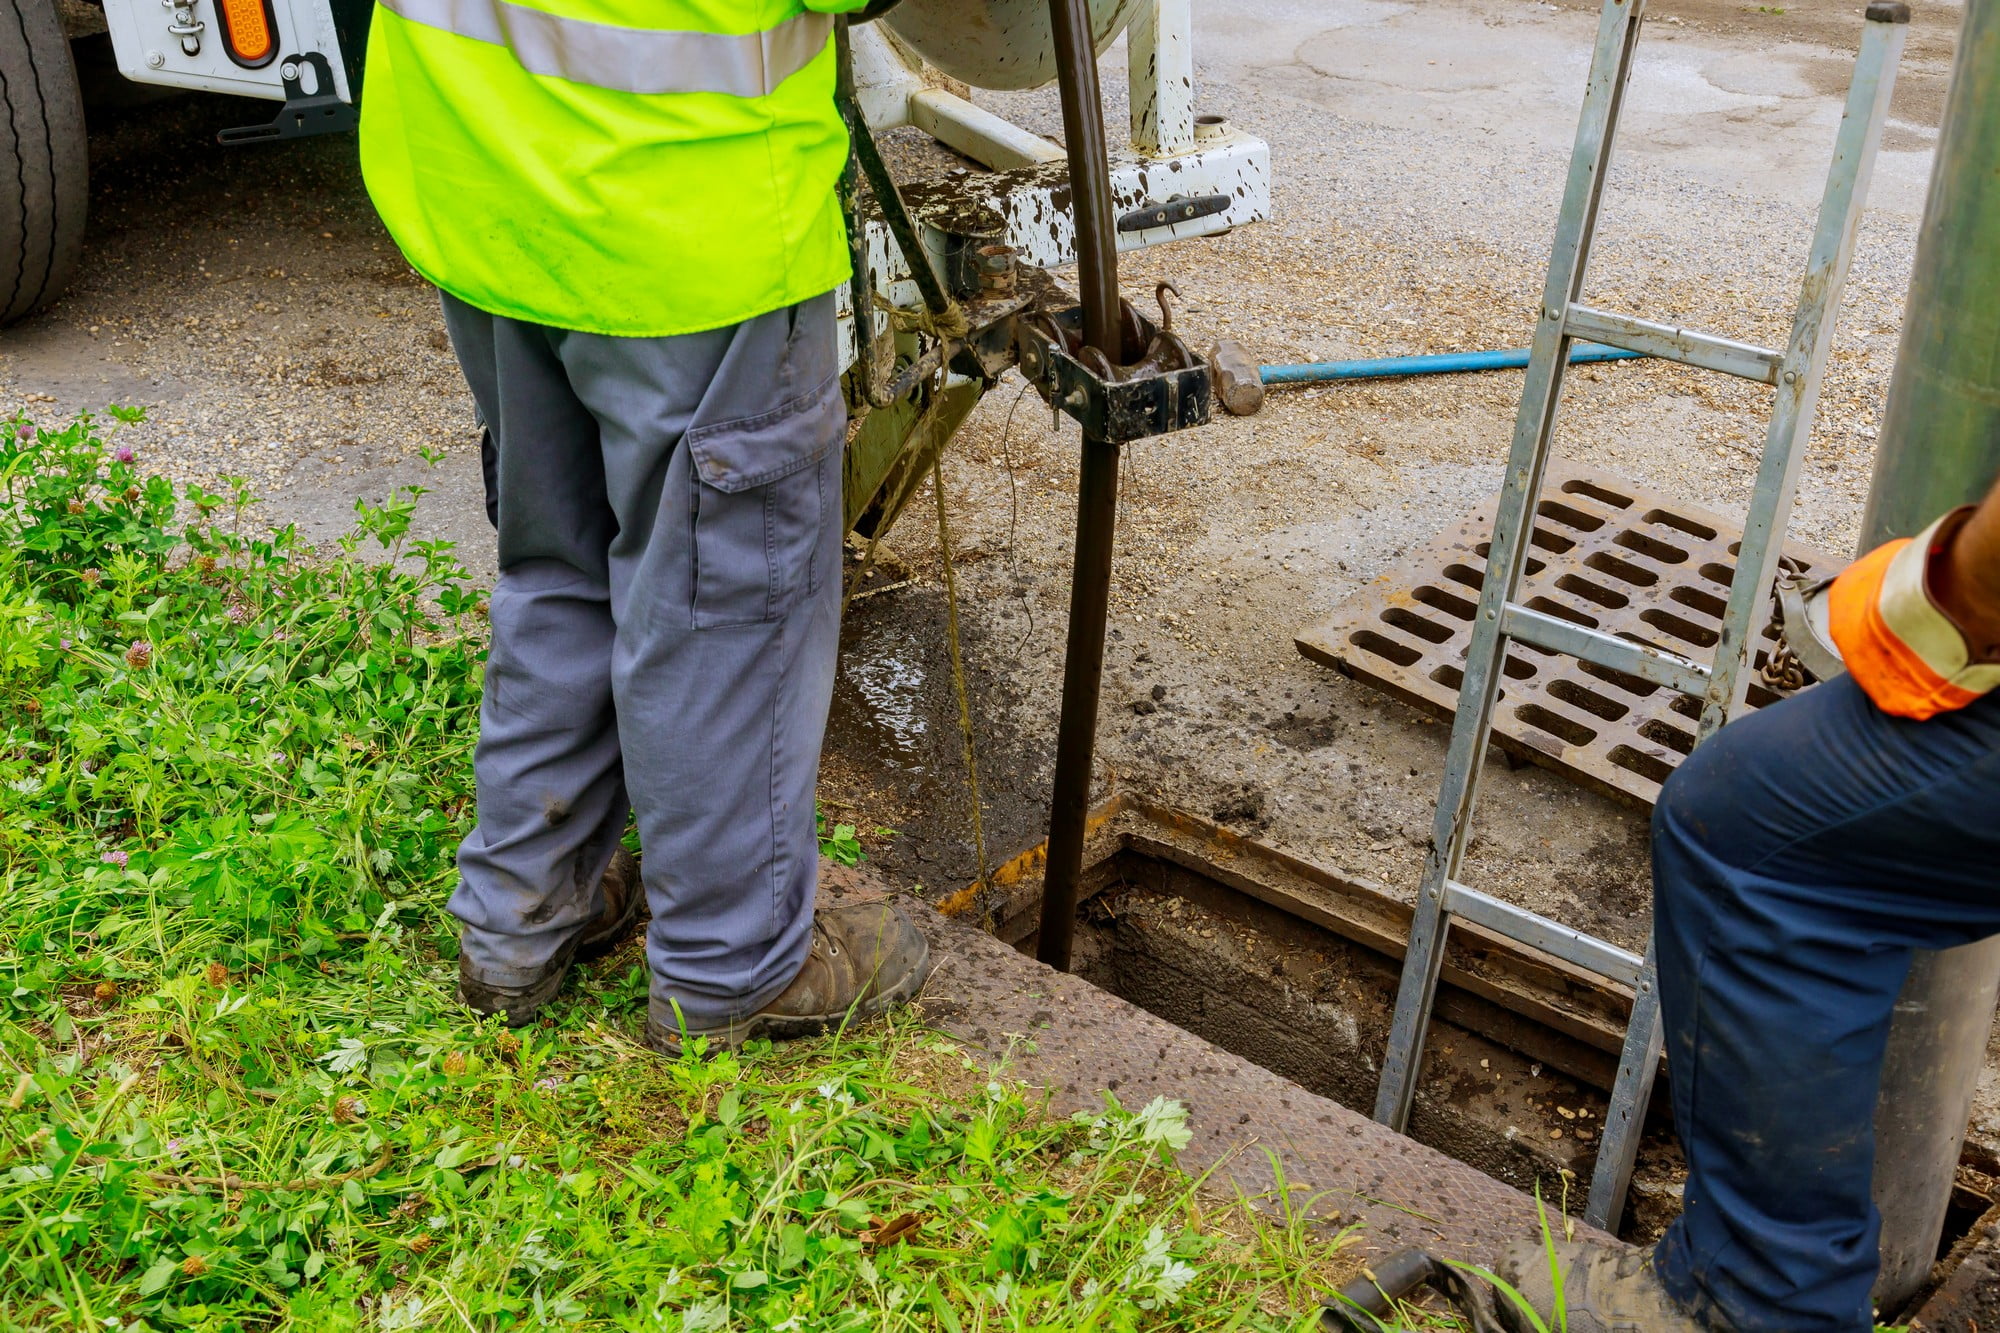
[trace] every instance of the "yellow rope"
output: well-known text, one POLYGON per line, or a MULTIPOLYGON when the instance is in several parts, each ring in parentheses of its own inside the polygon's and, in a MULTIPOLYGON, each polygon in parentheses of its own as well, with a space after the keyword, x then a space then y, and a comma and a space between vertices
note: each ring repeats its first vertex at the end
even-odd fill
POLYGON ((983 900, 990 885, 990 875, 984 838, 973 729, 968 687, 963 667, 959 631, 958 599, 940 456, 933 463, 932 470, 941 558, 947 597, 947 639, 958 705, 971 809, 971 821, 978 879, 974 887, 983 900))
POLYGON ((877 307, 888 314, 892 328, 900 331, 919 330, 941 340, 962 340, 970 331, 969 321, 962 308, 955 302, 948 304, 945 310, 934 315, 926 306, 905 307, 896 305, 877 293, 874 298, 877 307))

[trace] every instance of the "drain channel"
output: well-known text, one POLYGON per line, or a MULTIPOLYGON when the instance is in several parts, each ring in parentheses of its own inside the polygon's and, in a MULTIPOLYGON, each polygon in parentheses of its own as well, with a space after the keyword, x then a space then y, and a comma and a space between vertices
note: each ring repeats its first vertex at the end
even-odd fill
MULTIPOLYGON (((1411 910, 1382 887, 1339 876, 1194 817, 1123 794, 1092 815, 1073 968, 1084 979, 1309 1090, 1365 1112, 1373 1103, 1411 910)), ((1410 1136, 1511 1185, 1581 1208, 1631 1002, 1630 991, 1469 925, 1452 933, 1420 1097, 1410 1122, 1410 1136)), ((1640 1242, 1654 1238, 1679 1211, 1683 1165, 1671 1136, 1663 1081, 1653 1107, 1621 1235, 1640 1242)), ((983 917, 1001 939, 1032 952, 1039 893, 1039 847, 999 869, 989 898, 966 891, 938 905, 948 914, 983 917)), ((1977 1189, 1978 1173, 1968 1172, 1945 1244, 1992 1201, 1977 1189)), ((1991 1172, 1973 1149, 1968 1164, 1991 1172)))

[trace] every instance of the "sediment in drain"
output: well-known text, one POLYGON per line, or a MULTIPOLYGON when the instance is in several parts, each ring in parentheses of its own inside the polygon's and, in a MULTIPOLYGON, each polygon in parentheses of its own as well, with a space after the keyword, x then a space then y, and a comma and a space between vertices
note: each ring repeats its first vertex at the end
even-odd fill
MULTIPOLYGON (((1120 791, 1091 814, 1074 967, 1085 980, 1311 1091, 1365 1112, 1372 1107, 1410 916, 1410 906, 1383 887, 1334 872, 1142 796, 1120 791)), ((1449 942, 1410 1136, 1573 1213, 1580 1210, 1630 1002, 1630 992, 1468 924, 1449 942)), ((944 915, 982 920, 1002 940, 1034 953, 1042 848, 1032 846, 997 868, 991 879, 936 900, 944 915)), ((1680 1210, 1685 1168, 1666 1122, 1665 1080, 1657 1086, 1620 1235, 1640 1244, 1657 1238, 1680 1210)), ((2000 1162, 1980 1143, 1968 1143, 1940 1256, 2000 1197, 2000 1162)))
MULTIPOLYGON (((1412 909, 1388 890, 1305 862, 1205 820, 1123 791, 1092 813, 1075 947, 1076 971, 1094 984, 1314 1092, 1366 1113, 1373 1104, 1412 909)), ((1588 1181, 1631 993, 1469 924, 1449 940, 1410 1136, 1515 1186, 1535 1188, 1557 1206, 1588 1181)), ((1033 846, 998 867, 987 887, 971 886, 936 901, 941 912, 984 921, 995 935, 1032 954, 1040 909, 1041 848, 1033 846)), ((1678 1211, 1677 1166, 1665 1124, 1658 1123, 1642 1148, 1640 1180, 1659 1188, 1633 1192, 1638 1239, 1650 1238, 1678 1211)))
MULTIPOLYGON (((1089 901, 1078 937, 1079 973, 1091 982, 1319 1094, 1364 1110, 1371 1106, 1394 997, 1395 974, 1379 956, 1255 903, 1202 903, 1120 879, 1089 901)), ((1412 1118, 1411 1136, 1516 1186, 1559 1200, 1568 1184, 1587 1180, 1605 1107, 1603 1095, 1476 1033, 1439 1021, 1429 1043, 1427 1075, 1412 1118)))
MULTIPOLYGON (((1385 888, 1317 867, 1210 822, 1121 792, 1092 813, 1076 945, 1076 970, 1084 979, 1320 1095, 1365 1112, 1372 1108, 1410 915, 1410 907, 1385 888)), ((1452 935, 1410 1136, 1518 1187, 1537 1188, 1552 1205, 1580 1210, 1622 1036, 1630 993, 1470 925, 1452 935)), ((1032 953, 1039 903, 1040 848, 1030 848, 997 868, 988 888, 969 887, 936 902, 945 914, 984 920, 998 937, 1032 953)), ((1637 1242, 1654 1240, 1679 1211, 1684 1168, 1667 1124, 1664 1080, 1658 1087, 1620 1235, 1637 1242)), ((1966 1192, 1968 1218, 1995 1194, 1983 1188, 1966 1192)), ((1968 1165, 1996 1174, 1969 1150, 1968 1165)))

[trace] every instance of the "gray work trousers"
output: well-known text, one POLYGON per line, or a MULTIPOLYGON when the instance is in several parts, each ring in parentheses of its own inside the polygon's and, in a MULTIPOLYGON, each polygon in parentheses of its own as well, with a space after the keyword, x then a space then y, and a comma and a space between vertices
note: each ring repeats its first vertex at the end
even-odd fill
POLYGON ((668 338, 619 338, 554 329, 482 312, 446 295, 443 309, 453 345, 492 438, 499 576, 490 600, 491 643, 475 760, 478 822, 459 849, 461 881, 448 906, 461 921, 464 966, 487 985, 525 986, 603 909, 599 880, 636 810, 651 919, 647 942, 653 1016, 670 1025, 714 1026, 757 1010, 792 981, 808 951, 817 875, 814 791, 837 654, 845 423, 830 294, 720 330, 668 338))

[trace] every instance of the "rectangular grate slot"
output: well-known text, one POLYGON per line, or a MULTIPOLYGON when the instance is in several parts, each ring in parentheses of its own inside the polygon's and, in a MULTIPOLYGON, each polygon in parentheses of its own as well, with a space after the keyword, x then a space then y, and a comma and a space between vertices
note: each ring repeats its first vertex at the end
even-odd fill
POLYGON ((1727 608, 1726 600, 1697 588, 1682 585, 1671 588, 1668 594, 1671 600, 1718 620, 1725 616, 1727 608))
POLYGON ((1413 646, 1398 642, 1373 631, 1362 630, 1350 635, 1350 642, 1356 647, 1379 658, 1384 658, 1400 667, 1413 667, 1423 659, 1423 653, 1413 646))
POLYGON ((1555 587, 1610 610, 1617 610, 1629 605, 1630 599, 1627 595, 1607 587, 1601 582, 1580 577, 1574 574, 1565 574, 1555 579, 1555 587))
POLYGON ((1462 620, 1471 621, 1476 613, 1476 603, 1457 596, 1433 585, 1425 585, 1414 590, 1412 596, 1414 600, 1462 620))
MULTIPOLYGON (((1689 645, 1701 648, 1713 647, 1720 638, 1719 631, 1700 625, 1664 609, 1655 608, 1640 612, 1640 620, 1689 645)), ((1685 651, 1675 646, 1674 651, 1685 651)))
POLYGON ((1550 695, 1606 721, 1617 721, 1630 711, 1630 706, 1571 680, 1560 679, 1551 682, 1546 689, 1550 695))
POLYGON ((1634 502, 1632 497, 1583 478, 1571 478, 1561 484, 1559 489, 1564 493, 1582 495, 1616 509, 1629 508, 1634 502))
POLYGON ((1718 535, 1715 529, 1671 510, 1655 508, 1647 511, 1642 517, 1643 522, 1673 529, 1700 542, 1713 542, 1718 535))
POLYGON ((1684 756, 1692 752, 1694 741, 1694 734, 1656 718, 1641 724, 1638 729, 1640 734, 1647 739, 1666 745, 1684 756))
MULTIPOLYGON (((1661 650, 1705 667, 1711 661, 1735 566, 1729 548, 1741 537, 1739 524, 1596 471, 1555 459, 1549 466, 1537 536, 1518 595, 1517 609, 1661 650)), ((1697 733, 1703 700, 1620 671, 1514 639, 1504 659, 1504 703, 1495 713, 1494 743, 1534 762, 1562 769, 1602 792, 1649 805, 1697 733)), ((1454 710, 1484 574, 1492 511, 1490 501, 1342 603, 1332 619, 1299 635, 1301 650, 1442 717, 1454 710)), ((1765 707, 1782 696, 1752 678, 1745 695, 1750 709, 1765 707)), ((1837 565, 1821 552, 1786 546, 1794 567, 1837 565)), ((1760 637, 1753 667, 1766 660, 1770 640, 1760 637)))
POLYGON ((1620 546, 1666 564, 1684 564, 1690 555, 1686 550, 1636 530, 1627 530, 1619 534, 1614 540, 1620 546))
POLYGON ((1651 588, 1659 582, 1659 576, 1650 571, 1608 551, 1598 550, 1589 555, 1583 563, 1588 567, 1638 588, 1651 588))
POLYGON ((1591 533, 1604 526, 1605 519, 1552 499, 1542 499, 1536 511, 1542 516, 1584 533, 1591 533))
POLYGON ((1383 611, 1381 617, 1384 622, 1434 644, 1448 641, 1453 635, 1453 629, 1420 616, 1406 608, 1392 607, 1383 611))
MULTIPOLYGON (((1531 530, 1531 545, 1556 554, 1565 554, 1577 545, 1574 540, 1545 528, 1537 526, 1531 530)), ((1490 542, 1480 542, 1474 548, 1477 555, 1483 560, 1490 558, 1490 542)))
POLYGON ((1673 771, 1673 765, 1658 756, 1641 752, 1628 745, 1617 745, 1610 750, 1607 757, 1613 765, 1644 780, 1655 788, 1664 783, 1673 771))
POLYGON ((1538 704, 1522 704, 1514 710, 1516 717, 1531 727, 1556 736, 1572 747, 1585 745, 1596 738, 1597 733, 1580 723, 1538 704))

